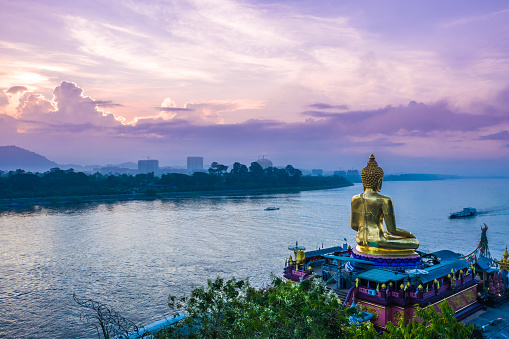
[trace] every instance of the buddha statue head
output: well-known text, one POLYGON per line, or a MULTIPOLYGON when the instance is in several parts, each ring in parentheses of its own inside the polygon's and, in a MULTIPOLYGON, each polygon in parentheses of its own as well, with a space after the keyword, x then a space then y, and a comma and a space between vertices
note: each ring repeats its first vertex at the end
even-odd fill
POLYGON ((368 161, 367 166, 363 169, 361 173, 361 177, 364 189, 365 190, 369 188, 374 190, 375 192, 379 192, 382 187, 382 182, 384 173, 381 167, 380 168, 375 160, 375 155, 371 154, 368 161))

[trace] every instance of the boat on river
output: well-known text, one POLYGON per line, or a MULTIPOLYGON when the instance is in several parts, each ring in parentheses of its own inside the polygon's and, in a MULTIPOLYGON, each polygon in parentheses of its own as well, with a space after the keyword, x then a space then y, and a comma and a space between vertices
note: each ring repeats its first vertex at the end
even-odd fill
POLYGON ((459 212, 451 213, 449 217, 451 219, 457 218, 461 218, 475 216, 477 212, 475 208, 469 207, 465 208, 463 208, 463 210, 459 212))
POLYGON ((279 208, 277 207, 268 207, 264 209, 266 210, 264 211, 270 211, 279 210, 279 208))

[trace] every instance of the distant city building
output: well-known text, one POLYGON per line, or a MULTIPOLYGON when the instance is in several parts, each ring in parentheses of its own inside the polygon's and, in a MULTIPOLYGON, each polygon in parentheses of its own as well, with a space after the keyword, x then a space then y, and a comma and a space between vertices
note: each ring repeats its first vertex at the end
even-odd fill
POLYGON ((312 169, 311 174, 313 176, 323 176, 323 170, 321 169, 312 169))
POLYGON ((353 182, 360 182, 361 178, 358 170, 348 170, 346 174, 346 179, 353 182))
POLYGON ((258 159, 257 161, 261 166, 264 170, 265 169, 269 167, 273 167, 273 162, 268 159, 265 158, 265 156, 262 156, 262 159, 258 159))
POLYGON ((347 177, 346 171, 345 171, 339 170, 341 171, 334 171, 334 175, 337 176, 345 178, 347 177))
POLYGON ((188 174, 192 174, 195 172, 202 172, 204 171, 203 166, 203 157, 187 157, 187 172, 188 174))
POLYGON ((156 174, 158 173, 159 165, 159 164, 158 160, 138 160, 138 173, 143 174, 153 173, 156 174))
POLYGON ((165 166, 167 167, 162 167, 158 169, 157 175, 160 176, 166 174, 178 173, 179 174, 188 174, 187 168, 181 167, 177 167, 165 166))

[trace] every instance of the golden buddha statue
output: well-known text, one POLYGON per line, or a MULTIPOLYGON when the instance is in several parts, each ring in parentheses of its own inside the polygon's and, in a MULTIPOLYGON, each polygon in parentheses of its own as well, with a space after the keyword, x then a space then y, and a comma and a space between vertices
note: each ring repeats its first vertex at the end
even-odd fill
POLYGON ((361 175, 364 191, 364 193, 354 196, 351 203, 351 228, 356 231, 357 252, 370 255, 393 256, 412 256, 417 254, 413 251, 419 247, 419 242, 412 233, 396 227, 396 223, 394 211, 393 202, 391 198, 378 193, 382 187, 383 171, 378 165, 373 154, 371 155, 366 167, 362 170, 361 175))

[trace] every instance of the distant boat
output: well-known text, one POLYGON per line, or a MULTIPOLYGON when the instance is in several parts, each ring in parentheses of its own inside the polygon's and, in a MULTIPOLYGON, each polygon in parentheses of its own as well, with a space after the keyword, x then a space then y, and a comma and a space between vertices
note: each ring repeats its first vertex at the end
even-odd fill
POLYGON ((279 210, 279 208, 277 207, 268 207, 264 209, 267 211, 279 210))
POLYGON ((461 218, 468 217, 476 215, 477 212, 475 208, 469 207, 465 208, 462 211, 449 214, 451 215, 448 217, 452 219, 457 218, 461 218))

